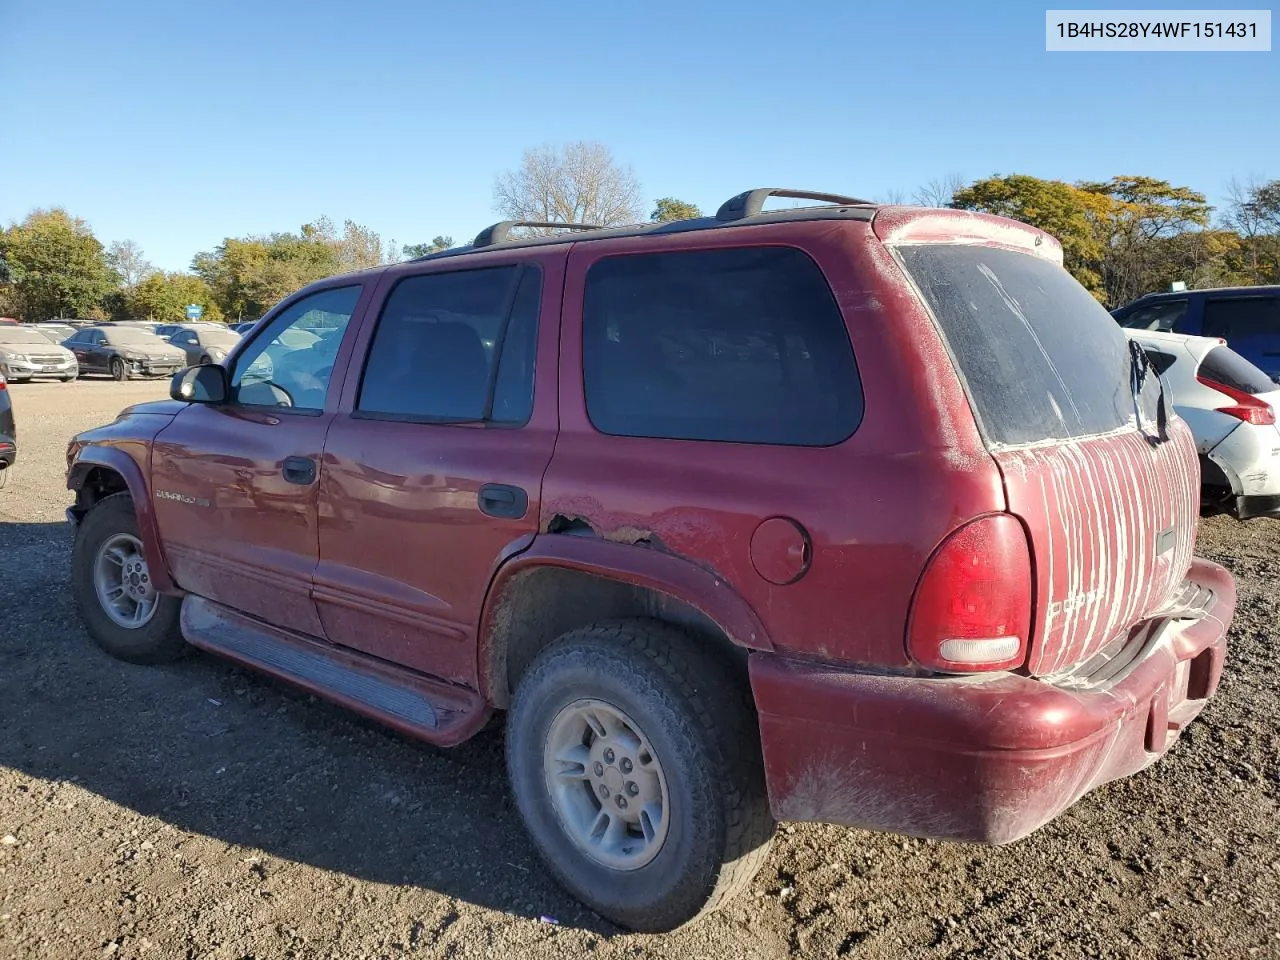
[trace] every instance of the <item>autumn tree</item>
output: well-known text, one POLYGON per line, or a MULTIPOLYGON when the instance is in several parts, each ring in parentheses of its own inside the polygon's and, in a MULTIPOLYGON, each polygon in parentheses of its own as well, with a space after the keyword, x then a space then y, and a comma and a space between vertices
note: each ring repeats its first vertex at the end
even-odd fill
POLYGON ((700 218, 704 215, 698 206, 670 197, 665 197, 657 200, 649 218, 651 222, 664 223, 700 218))
POLYGON ((222 313, 208 284, 198 276, 186 273, 153 271, 136 284, 125 296, 130 316, 135 319, 159 322, 179 322, 184 319, 186 305, 195 304, 204 307, 203 320, 222 321, 222 313))
POLYGON ((1280 283, 1280 179, 1266 182, 1251 181, 1243 183, 1233 180, 1228 187, 1228 203, 1223 215, 1223 225, 1238 236, 1240 241, 1236 265, 1242 282, 1253 284, 1280 283))
POLYGON ((410 260, 436 253, 450 248, 454 245, 452 237, 438 235, 428 243, 409 244, 402 247, 402 255, 404 259, 410 260))
POLYGON ((526 150, 518 169, 500 174, 495 181, 494 194, 495 210, 507 219, 539 222, 617 225, 637 222, 641 216, 640 184, 631 168, 617 163, 607 146, 593 142, 577 142, 558 147, 547 146, 526 150))
POLYGON ((139 245, 131 240, 112 242, 106 250, 105 257, 107 263, 120 279, 121 286, 126 290, 130 290, 155 269, 145 258, 139 245))
POLYGON ((118 283, 118 279, 106 262, 103 247, 84 220, 73 217, 61 208, 34 211, 22 221, 0 234, 0 257, 8 266, 11 278, 9 297, 16 311, 26 320, 45 320, 62 316, 89 317, 101 314, 101 301, 118 283))
POLYGON ((197 254, 192 262, 192 269, 209 287, 215 301, 226 316, 257 318, 282 299, 307 284, 341 271, 337 246, 304 230, 298 234, 278 233, 263 237, 227 238, 213 250, 197 254))

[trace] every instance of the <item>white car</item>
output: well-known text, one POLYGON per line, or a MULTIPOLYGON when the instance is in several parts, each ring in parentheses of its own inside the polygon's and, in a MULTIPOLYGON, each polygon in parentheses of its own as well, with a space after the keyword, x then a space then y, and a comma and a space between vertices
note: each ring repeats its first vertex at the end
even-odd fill
POLYGON ((1200 452, 1202 503, 1208 512, 1223 511, 1241 520, 1257 517, 1280 517, 1280 431, 1275 410, 1280 406, 1280 385, 1218 338, 1126 329, 1129 338, 1141 344, 1165 384, 1173 409, 1190 427, 1200 452))

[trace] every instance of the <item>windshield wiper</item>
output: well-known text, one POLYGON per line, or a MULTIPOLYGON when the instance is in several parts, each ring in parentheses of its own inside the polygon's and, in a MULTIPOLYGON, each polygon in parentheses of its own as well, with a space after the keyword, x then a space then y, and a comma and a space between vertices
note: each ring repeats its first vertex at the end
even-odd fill
POLYGON ((1130 358, 1130 387, 1138 429, 1145 439, 1154 446, 1168 441, 1167 422, 1168 418, 1166 393, 1163 381, 1155 370, 1150 358, 1140 343, 1134 340, 1129 340, 1130 358), (1142 408, 1141 395, 1149 373, 1155 374, 1158 390, 1156 421, 1156 432, 1153 434, 1148 431, 1142 408))

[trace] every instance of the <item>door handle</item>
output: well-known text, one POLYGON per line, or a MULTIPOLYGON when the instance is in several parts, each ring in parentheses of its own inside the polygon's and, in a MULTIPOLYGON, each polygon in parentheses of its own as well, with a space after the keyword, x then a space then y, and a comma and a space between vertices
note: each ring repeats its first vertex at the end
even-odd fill
POLYGON ((292 456, 283 460, 282 475, 287 482, 300 485, 308 485, 315 481, 316 475, 316 462, 309 457, 292 456))
POLYGON ((525 515, 528 507, 528 494, 523 488, 513 485, 489 483, 482 486, 478 493, 478 504, 482 513, 496 518, 519 519, 525 515))

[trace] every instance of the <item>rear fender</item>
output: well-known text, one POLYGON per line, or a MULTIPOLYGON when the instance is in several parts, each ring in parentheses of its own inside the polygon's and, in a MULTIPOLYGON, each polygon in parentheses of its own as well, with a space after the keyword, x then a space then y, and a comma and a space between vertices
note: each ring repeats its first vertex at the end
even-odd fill
POLYGON ((82 449, 68 470, 67 487, 77 493, 78 505, 82 499, 81 494, 88 479, 96 468, 114 472, 122 479, 131 497, 152 583, 156 590, 163 594, 175 594, 180 592, 174 583, 163 547, 151 501, 150 491, 142 470, 133 457, 119 448, 103 446, 90 446, 82 449))
POLYGON ((528 548, 505 562, 496 572, 486 597, 480 624, 477 666, 481 692, 489 703, 504 704, 507 697, 506 655, 509 632, 501 622, 506 600, 520 590, 519 578, 538 569, 555 568, 568 570, 658 593, 673 598, 710 620, 737 647, 772 652, 773 645, 755 611, 722 577, 682 557, 645 546, 569 534, 539 534, 528 548))

